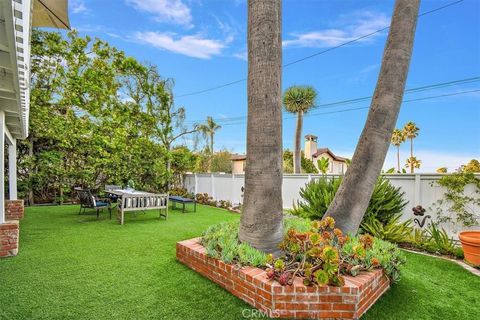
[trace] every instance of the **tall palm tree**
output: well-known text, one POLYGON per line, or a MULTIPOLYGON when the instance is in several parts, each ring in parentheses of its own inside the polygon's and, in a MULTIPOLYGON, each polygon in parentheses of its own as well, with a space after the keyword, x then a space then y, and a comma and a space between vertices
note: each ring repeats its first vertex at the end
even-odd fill
POLYGON ((314 106, 317 95, 316 90, 311 86, 290 86, 285 92, 283 96, 283 104, 287 112, 293 113, 297 113, 297 119, 294 144, 293 165, 293 173, 297 174, 301 173, 301 141, 303 121, 303 114, 305 113, 314 106))
POLYGON ((405 143, 405 136, 402 130, 398 129, 395 129, 392 134, 391 140, 391 144, 392 144, 397 147, 397 167, 398 171, 396 172, 400 173, 401 169, 400 162, 400 146, 404 141, 405 143))
POLYGON ((406 166, 407 168, 411 168, 411 173, 414 173, 414 168, 420 168, 421 162, 421 160, 418 160, 416 157, 412 156, 413 157, 409 157, 406 162, 406 166))
POLYGON ((419 0, 396 0, 388 37, 382 60, 381 69, 364 128, 360 137, 350 166, 346 173, 336 194, 325 215, 333 217, 337 221, 337 226, 345 232, 356 233, 359 227, 371 197, 375 183, 380 173, 389 147, 391 136, 396 124, 405 87, 413 45, 419 5, 419 0))
POLYGON ((278 246, 283 237, 282 186, 282 103, 281 85, 282 63, 281 12, 281 0, 248 0, 248 76, 247 87, 248 103, 246 160, 244 202, 239 232, 239 237, 241 241, 250 243, 254 247, 265 252, 279 254, 278 246))
POLYGON ((210 154, 213 155, 214 151, 214 138, 216 131, 222 128, 221 126, 217 124, 211 116, 208 116, 205 124, 198 125, 197 128, 198 130, 208 142, 209 150, 210 154))
MULTIPOLYGON (((411 121, 404 125, 403 132, 405 138, 410 140, 410 158, 414 157, 413 156, 413 139, 417 137, 420 129, 417 127, 415 123, 411 121)), ((414 171, 414 167, 410 165, 410 172, 413 173, 414 171)))

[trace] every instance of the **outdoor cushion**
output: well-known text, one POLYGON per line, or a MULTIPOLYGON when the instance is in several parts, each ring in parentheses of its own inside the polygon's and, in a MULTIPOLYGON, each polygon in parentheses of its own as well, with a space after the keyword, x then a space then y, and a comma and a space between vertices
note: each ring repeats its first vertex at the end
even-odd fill
POLYGON ((96 205, 94 206, 99 207, 108 206, 109 204, 109 203, 101 201, 96 201, 96 205))

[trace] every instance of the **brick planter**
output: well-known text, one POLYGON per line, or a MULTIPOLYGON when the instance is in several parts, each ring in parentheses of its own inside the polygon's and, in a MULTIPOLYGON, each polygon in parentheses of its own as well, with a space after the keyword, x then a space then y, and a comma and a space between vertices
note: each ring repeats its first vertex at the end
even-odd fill
POLYGON ((371 307, 376 301, 389 287, 389 280, 383 275, 383 271, 378 269, 371 272, 365 272, 355 277, 345 276, 345 286, 341 287, 320 286, 307 286, 303 285, 302 279, 297 277, 292 286, 282 286, 275 281, 267 279, 265 271, 259 268, 247 267, 240 268, 206 256, 205 249, 199 242, 199 238, 177 242, 176 249, 177 260, 206 277, 220 285, 233 294, 272 318, 303 318, 326 319, 357 319, 371 307))
POLYGON ((24 215, 24 201, 22 200, 5 200, 5 219, 8 220, 19 220, 23 219, 24 215))
POLYGON ((18 252, 19 227, 19 221, 7 221, 0 225, 0 258, 5 257, 16 256, 18 252))

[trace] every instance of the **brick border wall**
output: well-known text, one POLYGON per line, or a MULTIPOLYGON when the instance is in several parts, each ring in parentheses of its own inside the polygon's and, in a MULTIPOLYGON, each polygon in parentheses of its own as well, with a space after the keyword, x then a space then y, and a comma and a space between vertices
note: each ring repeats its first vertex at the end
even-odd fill
POLYGON ((206 277, 220 285, 233 294, 273 318, 357 319, 366 312, 390 286, 389 280, 383 275, 383 271, 379 269, 369 272, 364 272, 355 277, 345 276, 346 283, 343 287, 317 286, 305 286, 299 277, 295 278, 293 286, 281 286, 278 282, 267 279, 265 271, 259 268, 247 267, 240 268, 207 256, 205 248, 199 243, 199 238, 177 242, 176 249, 177 260, 206 277))
POLYGON ((0 258, 5 257, 16 256, 18 252, 19 234, 19 221, 7 221, 0 225, 0 258))
POLYGON ((23 219, 24 215, 24 200, 5 200, 5 218, 7 221, 10 220, 19 220, 23 219))

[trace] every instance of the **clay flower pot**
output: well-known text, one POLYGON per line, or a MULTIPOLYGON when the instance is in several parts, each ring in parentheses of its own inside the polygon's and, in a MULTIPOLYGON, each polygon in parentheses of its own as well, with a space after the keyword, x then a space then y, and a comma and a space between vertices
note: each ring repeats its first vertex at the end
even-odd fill
POLYGON ((464 253, 465 260, 473 265, 480 266, 480 231, 464 231, 459 233, 459 238, 461 242, 464 253))

